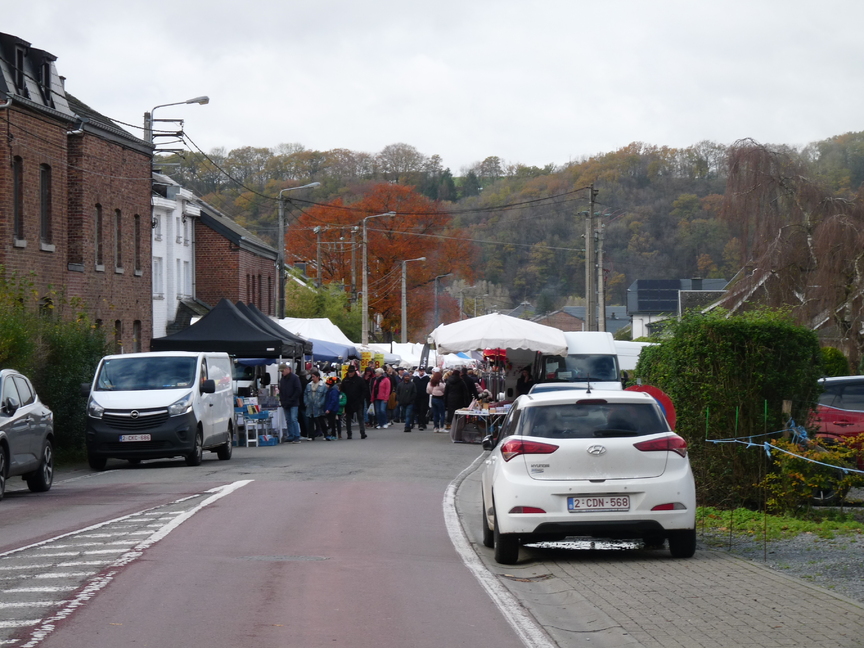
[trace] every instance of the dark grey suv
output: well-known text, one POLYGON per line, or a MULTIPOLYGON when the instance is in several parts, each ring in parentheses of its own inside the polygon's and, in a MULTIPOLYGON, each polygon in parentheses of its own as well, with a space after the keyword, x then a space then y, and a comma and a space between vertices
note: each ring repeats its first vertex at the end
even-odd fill
POLYGON ((0 371, 0 500, 5 492, 6 480, 13 476, 23 476, 32 492, 43 492, 49 490, 53 482, 54 468, 54 432, 52 411, 41 402, 32 385, 26 377, 14 370, 4 369, 0 371))

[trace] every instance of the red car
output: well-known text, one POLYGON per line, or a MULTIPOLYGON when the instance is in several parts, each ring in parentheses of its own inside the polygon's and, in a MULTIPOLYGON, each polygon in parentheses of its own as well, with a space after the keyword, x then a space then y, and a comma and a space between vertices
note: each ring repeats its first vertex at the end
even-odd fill
POLYGON ((829 440, 840 441, 846 438, 864 434, 864 376, 841 376, 821 379, 820 383, 824 386, 824 390, 818 399, 818 403, 812 421, 813 425, 818 427, 817 437, 829 440))

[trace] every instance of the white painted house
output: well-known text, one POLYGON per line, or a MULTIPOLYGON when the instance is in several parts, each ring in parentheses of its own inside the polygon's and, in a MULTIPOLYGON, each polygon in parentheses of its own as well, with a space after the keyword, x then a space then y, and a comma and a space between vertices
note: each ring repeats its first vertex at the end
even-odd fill
POLYGON ((178 315, 178 309, 195 301, 195 229, 193 220, 201 216, 196 196, 165 175, 153 172, 152 217, 152 266, 153 338, 161 337, 168 334, 178 315))

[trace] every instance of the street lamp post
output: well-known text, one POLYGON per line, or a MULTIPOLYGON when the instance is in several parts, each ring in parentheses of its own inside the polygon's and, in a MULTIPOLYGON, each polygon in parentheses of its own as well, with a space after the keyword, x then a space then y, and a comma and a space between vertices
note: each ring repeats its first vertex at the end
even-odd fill
POLYGON ((155 120, 152 116, 156 109, 163 107, 186 104, 197 104, 204 105, 209 103, 209 96, 199 96, 185 101, 168 103, 155 106, 151 111, 144 113, 144 139, 152 144, 154 140, 153 125, 155 120))
POLYGON ((401 341, 403 344, 407 343, 407 287, 406 264, 415 261, 425 261, 427 257, 419 257, 419 258, 404 260, 402 262, 401 300, 401 341))
POLYGON ((434 280, 434 324, 433 328, 437 328, 439 321, 438 298, 438 279, 449 276, 453 273, 447 273, 440 275, 436 276, 434 280))
POLYGON ((372 215, 363 218, 362 223, 362 322, 361 343, 364 347, 368 345, 369 331, 369 315, 368 310, 369 306, 368 293, 368 243, 366 222, 368 219, 389 216, 395 216, 396 212, 391 211, 382 214, 372 215))
POLYGON ((280 319, 285 317, 285 232, 284 209, 284 200, 282 196, 285 192, 315 187, 320 186, 320 182, 313 182, 302 186, 286 188, 280 191, 278 198, 278 230, 279 234, 278 247, 278 273, 277 288, 278 292, 277 299, 277 315, 280 319))

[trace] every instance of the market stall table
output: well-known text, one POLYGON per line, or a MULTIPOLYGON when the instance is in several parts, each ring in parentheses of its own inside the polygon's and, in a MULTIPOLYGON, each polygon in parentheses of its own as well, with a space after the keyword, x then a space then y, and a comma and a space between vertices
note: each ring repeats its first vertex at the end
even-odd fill
POLYGON ((451 440, 455 443, 481 443, 482 439, 500 425, 506 415, 506 411, 494 411, 486 409, 458 409, 454 413, 450 431, 451 440))

